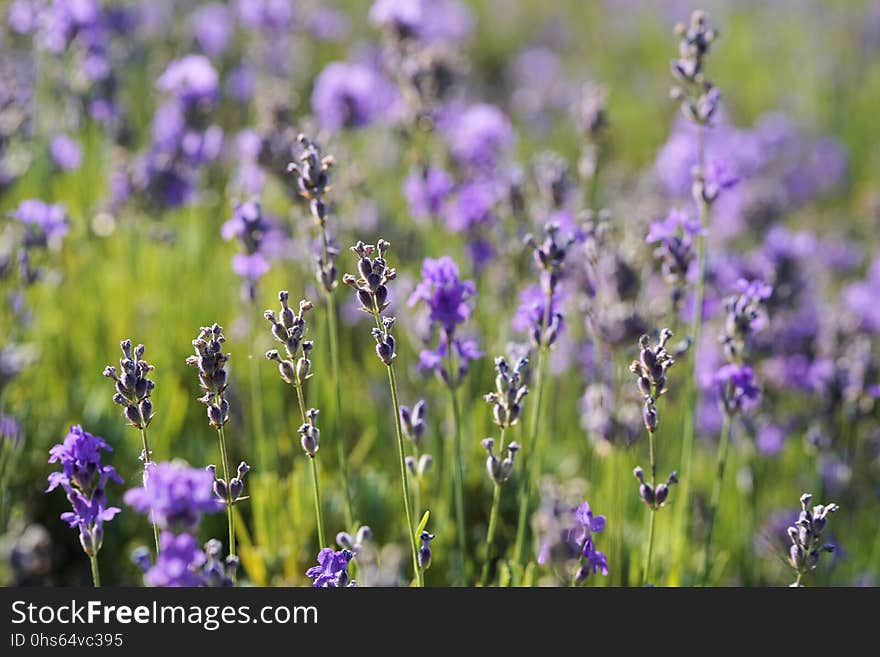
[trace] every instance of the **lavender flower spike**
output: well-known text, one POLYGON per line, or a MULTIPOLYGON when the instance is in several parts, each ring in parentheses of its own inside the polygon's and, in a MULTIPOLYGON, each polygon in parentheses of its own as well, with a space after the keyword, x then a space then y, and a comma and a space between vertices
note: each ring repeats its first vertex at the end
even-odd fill
POLYGON ((789 552, 789 563, 798 575, 791 587, 800 587, 804 585, 802 581, 804 576, 815 569, 823 552, 832 553, 835 549, 834 545, 822 542, 822 534, 826 528, 828 516, 838 510, 839 506, 834 503, 810 507, 812 495, 806 492, 800 499, 802 510, 794 526, 788 527, 788 534, 792 542, 789 552))
POLYGON ((112 520, 121 509, 108 506, 105 491, 108 481, 123 482, 112 466, 101 464, 101 451, 112 451, 111 447, 101 438, 84 431, 80 425, 73 425, 63 443, 55 445, 50 451, 49 463, 61 463, 62 470, 49 475, 47 493, 58 487, 63 487, 73 511, 62 514, 61 518, 73 528, 78 528, 81 546, 91 562, 94 586, 101 586, 97 563, 97 555, 103 544, 103 523, 112 520))

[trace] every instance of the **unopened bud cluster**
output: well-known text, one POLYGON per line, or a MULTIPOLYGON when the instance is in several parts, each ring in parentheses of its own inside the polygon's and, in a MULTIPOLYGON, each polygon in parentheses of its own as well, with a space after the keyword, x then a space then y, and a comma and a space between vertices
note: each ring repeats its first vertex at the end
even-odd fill
MULTIPOLYGON (((297 162, 291 162, 288 166, 288 170, 297 173, 297 184, 300 195, 309 201, 310 213, 316 224, 321 228, 323 240, 327 241, 326 230, 327 207, 325 196, 330 189, 329 172, 335 161, 332 155, 323 155, 319 146, 305 135, 300 134, 297 139, 303 149, 297 162)), ((326 247, 317 258, 316 274, 318 281, 326 292, 331 293, 337 285, 337 274, 336 259, 339 251, 325 243, 326 247)))
POLYGON ((227 481, 217 476, 216 466, 212 464, 207 466, 207 470, 211 473, 214 479, 213 486, 214 493, 224 504, 234 504, 249 498, 243 496, 244 478, 251 468, 244 460, 238 465, 236 476, 227 481))
POLYGON ((225 396, 228 380, 228 372, 226 368, 230 355, 221 351, 225 338, 222 333, 222 327, 216 323, 209 327, 202 327, 198 336, 192 343, 196 354, 186 358, 186 363, 191 366, 197 367, 200 386, 205 393, 198 399, 207 406, 207 413, 210 425, 218 429, 222 428, 229 420, 229 404, 225 396))
POLYGON ((319 410, 311 407, 306 413, 306 422, 299 427, 298 432, 301 436, 301 444, 306 454, 310 457, 314 458, 319 448, 320 436, 320 431, 316 423, 319 410))
MULTIPOLYGON (((146 376, 155 368, 143 359, 145 348, 141 343, 133 349, 131 341, 127 339, 119 342, 124 356, 119 361, 119 370, 109 364, 103 371, 103 375, 115 381, 115 393, 113 397, 113 402, 123 407, 123 413, 131 426, 138 429, 147 429, 154 414, 152 402, 150 398, 155 383, 146 376)), ((151 455, 143 453, 142 457, 146 462, 150 460, 151 455)))
POLYGON ((670 90, 673 99, 680 100, 682 112, 687 119, 702 125, 707 124, 717 109, 720 99, 720 93, 706 77, 704 72, 705 60, 711 45, 718 35, 716 30, 709 27, 705 11, 693 11, 688 25, 679 24, 674 28, 679 39, 679 57, 671 62, 672 73, 679 83, 670 90))
POLYGON ((528 358, 521 358, 512 370, 505 357, 498 357, 495 361, 495 367, 497 374, 495 380, 495 391, 488 393, 484 396, 485 401, 493 405, 493 419, 495 424, 502 428, 508 428, 516 424, 521 414, 523 398, 528 394, 528 388, 523 382, 523 371, 528 363, 528 358))
POLYGON ((788 534, 792 542, 789 553, 789 563, 795 570, 798 576, 797 581, 791 586, 800 586, 803 575, 815 569, 823 552, 832 553, 836 547, 822 541, 822 536, 827 524, 828 516, 838 510, 839 506, 834 503, 810 507, 812 495, 805 492, 800 499, 802 510, 794 526, 788 527, 788 534))
POLYGON ((500 485, 507 482, 513 470, 515 456, 521 446, 515 442, 511 442, 507 447, 507 455, 502 461, 494 452, 495 440, 489 437, 480 442, 486 450, 488 454, 486 465, 488 474, 491 480, 496 484, 500 485))
POLYGON ((530 328, 530 338, 534 346, 539 349, 551 346, 556 340, 562 327, 562 313, 553 310, 553 299, 563 272, 563 266, 568 250, 575 241, 573 235, 564 241, 558 240, 559 226, 556 222, 548 222, 545 227, 545 238, 539 243, 533 235, 529 234, 524 238, 524 243, 532 249, 535 261, 541 270, 541 290, 549 307, 545 307, 544 317, 530 328))
POLYGON ((635 375, 639 391, 644 396, 643 418, 646 429, 651 433, 656 432, 658 424, 658 416, 655 403, 657 399, 667 391, 667 370, 676 362, 666 348, 669 340, 672 336, 672 331, 666 328, 661 331, 659 340, 653 348, 650 344, 650 338, 646 335, 642 335, 639 341, 640 352, 638 360, 634 360, 630 366, 630 371, 635 375))
POLYGON ((655 489, 651 484, 645 481, 645 475, 643 470, 639 465, 634 469, 633 474, 640 483, 639 491, 640 497, 645 504, 650 508, 655 510, 663 506, 667 500, 670 488, 674 484, 679 483, 677 472, 673 471, 669 476, 666 482, 658 484, 655 489))
POLYGON ((281 305, 280 316, 268 309, 263 313, 270 325, 270 330, 275 340, 283 344, 286 355, 283 359, 278 350, 274 349, 267 351, 265 355, 268 360, 277 362, 280 376, 287 383, 299 387, 312 375, 310 355, 314 345, 312 341, 304 339, 306 328, 304 314, 313 307, 311 301, 300 300, 298 313, 294 314, 289 305, 289 296, 287 291, 279 291, 278 296, 281 305))

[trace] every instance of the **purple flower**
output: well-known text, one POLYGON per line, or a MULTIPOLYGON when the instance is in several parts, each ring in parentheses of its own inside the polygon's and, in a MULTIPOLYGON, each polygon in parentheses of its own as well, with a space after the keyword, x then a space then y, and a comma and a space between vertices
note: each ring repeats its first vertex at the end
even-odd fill
POLYGON ((484 229, 494 224, 495 220, 493 209, 496 199, 496 194, 493 188, 485 181, 473 181, 459 186, 454 195, 448 198, 443 210, 443 215, 447 228, 453 232, 460 232, 484 229))
POLYGON ((164 531, 160 536, 160 547, 154 564, 144 573, 144 580, 147 585, 155 587, 196 587, 205 585, 200 569, 206 561, 206 556, 199 546, 194 536, 188 533, 176 534, 170 531, 164 531))
POLYGON ((61 238, 68 232, 69 226, 66 212, 61 205, 47 203, 37 199, 28 199, 21 202, 15 211, 10 212, 10 216, 19 220, 29 230, 29 242, 44 244, 61 238))
MULTIPOLYGON (((551 320, 556 316, 561 316, 561 309, 564 298, 563 290, 558 286, 551 299, 549 313, 546 308, 547 298, 540 285, 536 284, 527 287, 520 292, 519 299, 519 305, 513 318, 512 325, 515 330, 530 333, 539 329, 546 316, 551 320)), ((560 321, 559 331, 564 328, 564 322, 560 321)))
POLYGON ((233 256, 232 265, 233 271, 239 276, 251 282, 255 282, 262 278, 270 270, 270 264, 261 253, 257 252, 252 254, 237 254, 233 256))
POLYGON ((80 425, 73 425, 65 438, 64 442, 51 448, 49 463, 61 463, 62 471, 52 473, 49 477, 49 487, 46 492, 53 490, 60 485, 66 489, 74 487, 89 496, 96 490, 103 491, 108 480, 112 479, 118 483, 123 482, 112 466, 101 466, 101 451, 112 451, 111 447, 102 438, 84 431, 80 425))
POLYGON ((82 150, 78 143, 73 139, 66 135, 61 134, 54 137, 50 145, 50 154, 56 166, 63 170, 74 170, 79 168, 82 162, 82 150))
POLYGON ((103 439, 84 431, 80 425, 73 425, 62 444, 58 444, 50 449, 49 463, 61 463, 62 471, 50 473, 46 493, 60 486, 64 489, 73 510, 62 514, 61 519, 69 523, 70 527, 79 529, 81 546, 89 557, 96 555, 101 548, 103 537, 103 523, 112 520, 121 509, 107 506, 105 490, 107 481, 123 482, 112 466, 101 464, 101 451, 113 451, 103 439))
POLYGON ((485 170, 490 169, 496 165, 501 155, 513 145, 515 135, 509 120, 498 107, 487 104, 475 104, 463 109, 454 107, 449 109, 440 121, 440 128, 446 138, 450 151, 457 162, 462 166, 485 170))
POLYGON ((452 334, 457 326, 465 322, 470 317, 471 309, 468 303, 476 294, 476 288, 473 281, 460 281, 457 264, 448 256, 444 256, 439 259, 426 258, 423 263, 422 272, 422 279, 409 298, 408 305, 413 306, 423 300, 430 310, 429 320, 439 323, 447 333, 452 334))
POLYGON ((566 564, 575 561, 580 564, 575 576, 576 581, 581 582, 591 573, 609 574, 606 555, 595 548, 594 534, 603 532, 607 522, 604 516, 594 516, 589 503, 584 502, 575 507, 565 506, 556 496, 553 490, 550 495, 546 496, 536 517, 536 523, 540 530, 541 537, 538 563, 543 565, 552 562, 566 564))
POLYGON ((422 350, 419 354, 419 369, 423 371, 435 371, 447 382, 457 385, 463 380, 468 371, 470 361, 481 358, 484 354, 480 350, 476 339, 468 339, 452 338, 451 342, 454 355, 458 357, 458 369, 454 376, 446 369, 445 360, 449 352, 450 340, 447 333, 441 333, 436 350, 422 350))
MULTIPOLYGON (((5 442, 15 448, 20 447, 23 441, 23 433, 21 425, 13 416, 0 414, 0 443, 5 442)), ((0 444, 0 449, 3 449, 2 444, 0 444)))
POLYGON ((360 128, 372 124, 388 113, 389 105, 394 105, 394 93, 386 79, 370 66, 359 62, 332 62, 326 66, 316 78, 311 97, 311 106, 316 118, 324 128, 335 131, 348 128, 360 128))
POLYGON ((757 431, 755 439, 757 449, 762 454, 770 456, 778 454, 784 445, 786 435, 784 430, 778 424, 766 424, 757 431))
POLYGON ((229 73, 226 83, 226 88, 231 96, 237 101, 242 104, 248 103, 253 97, 256 86, 256 74, 252 66, 245 62, 235 68, 229 73))
POLYGON ((197 526, 203 513, 214 513, 223 510, 223 504, 213 493, 214 476, 208 470, 193 468, 178 462, 164 462, 152 466, 145 472, 145 486, 127 491, 124 497, 125 503, 140 512, 150 514, 156 524, 162 529, 177 532, 190 531, 197 526))
POLYGON ((704 232, 698 220, 690 216, 684 211, 673 208, 668 213, 664 219, 651 222, 646 240, 648 244, 668 241, 682 236, 692 238, 704 232))
POLYGON ((880 305, 876 302, 880 294, 880 258, 877 258, 871 266, 864 280, 853 283, 844 289, 843 296, 844 303, 847 309, 857 320, 861 329, 873 333, 880 333, 880 305))
POLYGON ((354 555, 351 551, 344 549, 337 552, 330 548, 322 548, 318 554, 317 559, 319 565, 309 568, 306 572, 306 576, 314 580, 312 586, 316 588, 325 587, 346 587, 352 585, 347 568, 354 555))
POLYGON ((408 202, 411 214, 417 219, 426 219, 438 215, 444 203, 451 193, 454 187, 454 182, 451 176, 441 168, 431 167, 421 171, 414 171, 405 179, 403 189, 408 202))
POLYGON ((205 55, 191 54, 170 63, 157 81, 157 86, 161 91, 171 94, 185 105, 189 106, 204 101, 211 102, 217 99, 219 79, 218 74, 205 55))
POLYGON ((731 415, 737 413, 741 410, 752 408, 757 405, 761 391, 756 381, 753 369, 749 366, 732 363, 728 363, 720 368, 715 375, 714 379, 720 400, 725 411, 731 415))
POLYGON ((468 370, 468 362, 482 356, 475 339, 460 339, 455 337, 456 328, 467 320, 471 314, 471 308, 468 302, 476 295, 476 289, 473 281, 460 281, 458 267, 450 257, 445 256, 438 259, 425 258, 422 270, 423 279, 409 297, 408 305, 412 306, 422 301, 429 307, 429 320, 440 325, 442 331, 436 351, 424 350, 420 353, 420 370, 434 370, 448 383, 456 385, 462 381, 468 370), (455 374, 447 370, 443 364, 446 357, 450 355, 450 345, 454 356, 458 356, 458 370, 455 374))
POLYGON ((473 15, 468 7, 457 0, 377 0, 370 9, 369 19, 372 24, 392 29, 400 36, 413 38, 426 43, 447 42, 456 42, 464 39, 473 31, 474 22, 473 15))
POLYGON ((230 10, 223 4, 214 2, 197 7, 191 16, 190 21, 191 30, 199 46, 206 55, 213 57, 221 56, 227 49, 233 35, 234 27, 230 10))
POLYGON ((294 17, 293 0, 238 0, 237 10, 243 24, 250 28, 271 31, 284 31, 291 27, 294 17))

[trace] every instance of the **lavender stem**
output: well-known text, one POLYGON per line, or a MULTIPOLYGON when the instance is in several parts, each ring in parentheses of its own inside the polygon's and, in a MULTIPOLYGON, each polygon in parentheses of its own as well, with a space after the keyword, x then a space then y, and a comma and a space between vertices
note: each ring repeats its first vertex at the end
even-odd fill
POLYGON ((732 424, 730 414, 725 411, 721 433, 716 470, 709 510, 708 526, 704 548, 701 581, 704 587, 708 580, 711 543, 715 521, 720 501, 723 481, 729 449, 729 444, 732 424))
POLYGON ((538 432, 542 403, 546 354, 548 350, 544 334, 549 324, 552 302, 552 292, 548 292, 546 296, 545 305, 540 328, 541 343, 538 350, 538 355, 535 390, 536 396, 534 408, 530 420, 528 443, 524 447, 524 457, 528 458, 526 472, 520 491, 520 503, 516 539, 514 553, 514 563, 524 566, 522 562, 529 503, 533 479, 537 476, 535 464, 539 457, 540 452, 537 448, 538 432))
MULTIPOLYGON (((652 505, 650 509, 650 514, 647 551, 643 576, 643 586, 646 586, 649 582, 654 540, 656 512, 656 506, 652 505)), ((656 477, 655 438, 655 432, 649 430, 649 452, 651 475, 651 487, 654 492, 657 488, 656 477)))
MULTIPOLYGON (((485 588, 488 584, 489 575, 493 554, 493 550, 494 536, 497 524, 497 520, 499 512, 500 502, 501 484, 495 481, 494 485, 493 498, 486 540, 486 560, 484 564, 481 579, 481 585, 485 588)), ((502 426, 499 443, 499 453, 503 453, 505 445, 505 428, 502 426)))
POLYGON ((93 584, 95 588, 100 588, 101 586, 97 554, 90 556, 90 561, 93 584))
MULTIPOLYGON (((146 427, 140 429, 142 439, 144 454, 144 483, 146 486, 146 481, 148 470, 148 466, 151 462, 149 446, 147 436, 146 427)), ((153 531, 156 554, 159 554, 159 535, 157 525, 151 513, 151 523, 153 531)), ((141 423, 143 427, 143 420, 141 423)))
MULTIPOLYGON (((453 475, 454 497, 457 533, 459 577, 465 581, 466 547, 466 535, 464 509, 463 482, 464 478, 461 451, 461 424, 460 411, 457 392, 455 387, 449 382, 448 387, 451 398, 453 412, 454 434, 454 459, 453 475)), ((450 346, 448 354, 450 378, 455 371, 453 360, 453 351, 450 346)))
MULTIPOLYGON (((311 464, 313 487, 316 515, 316 522, 319 544, 319 550, 328 546, 325 541, 324 526, 321 502, 320 501, 320 491, 316 460, 316 455, 311 454, 307 454, 311 464)), ((301 383, 298 377, 294 379, 294 385, 303 425, 307 424, 307 417, 304 394, 301 383)))

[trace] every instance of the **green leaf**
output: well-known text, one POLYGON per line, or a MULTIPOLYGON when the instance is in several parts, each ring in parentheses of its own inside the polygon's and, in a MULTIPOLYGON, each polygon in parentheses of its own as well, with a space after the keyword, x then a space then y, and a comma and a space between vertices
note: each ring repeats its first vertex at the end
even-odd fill
POLYGON ((428 523, 430 515, 430 511, 426 510, 422 517, 417 529, 415 533, 417 539, 425 529, 428 523))

